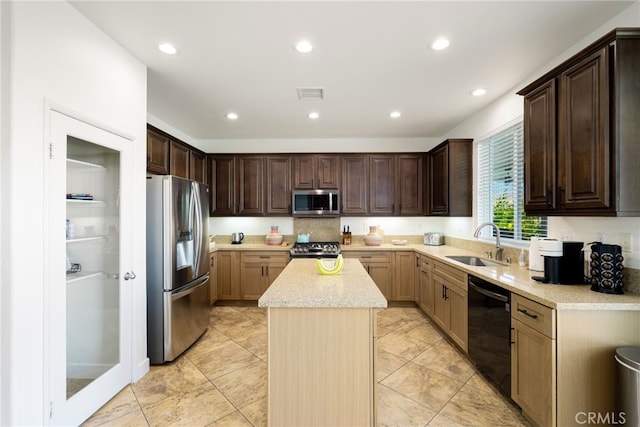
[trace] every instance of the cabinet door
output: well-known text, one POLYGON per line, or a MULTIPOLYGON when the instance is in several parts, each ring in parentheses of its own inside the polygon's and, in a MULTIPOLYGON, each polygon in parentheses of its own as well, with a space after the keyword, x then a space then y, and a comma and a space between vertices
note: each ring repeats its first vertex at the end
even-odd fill
POLYGON ((246 300, 257 300, 263 294, 266 289, 266 272, 267 266, 263 263, 243 262, 241 268, 241 299, 246 300))
POLYGON ((217 276, 218 278, 217 269, 217 253, 210 253, 210 304, 214 304, 218 299, 217 294, 217 276))
POLYGON ((392 300, 397 301, 414 301, 415 297, 415 286, 414 282, 415 268, 415 257, 414 252, 404 251, 395 252, 395 279, 392 283, 392 300))
POLYGON ((263 204, 263 163, 264 158, 261 156, 239 156, 237 159, 237 174, 238 206, 237 213, 241 215, 254 216, 259 215, 263 215, 264 211, 263 204))
POLYGON ((383 295, 388 300, 392 300, 392 293, 393 271, 391 264, 384 263, 376 264, 377 263, 366 264, 362 263, 367 271, 383 295))
POLYGON ((434 311, 434 297, 436 296, 434 293, 434 286, 429 258, 421 257, 421 265, 419 271, 420 295, 420 300, 419 304, 422 310, 433 317, 434 311))
POLYGON ((293 155, 293 189, 314 189, 316 173, 316 160, 314 155, 293 155))
POLYGON ((290 215, 291 211, 291 188, 290 171, 291 169, 289 156, 268 156, 266 159, 266 171, 264 180, 266 184, 265 189, 266 209, 265 213, 268 215, 279 215, 283 216, 290 215))
POLYGON ((400 215, 424 215, 425 211, 424 196, 425 196, 424 185, 424 156, 420 154, 413 155, 407 154, 398 156, 398 163, 397 198, 398 208, 397 210, 400 215))
POLYGON ((393 215, 395 212, 395 197, 396 187, 395 164, 395 156, 391 155, 371 155, 369 159, 369 214, 382 215, 393 215))
POLYGON ((448 285, 446 289, 446 298, 449 305, 449 335, 453 341, 457 343, 460 348, 466 352, 468 351, 468 306, 467 291, 464 290, 453 285, 448 285))
POLYGON ((189 178, 199 182, 206 183, 206 156, 198 151, 189 150, 190 158, 189 162, 190 168, 189 178))
POLYGON ((165 136, 149 129, 147 132, 147 171, 151 173, 162 174, 169 174, 170 171, 169 166, 170 140, 165 136))
POLYGON ((236 213, 235 182, 235 160, 233 156, 208 156, 208 168, 210 191, 210 213, 214 216, 221 216, 232 215, 236 213))
POLYGON ((367 198, 368 190, 367 177, 369 168, 368 157, 364 155, 347 155, 342 157, 342 213, 346 215, 360 215, 367 214, 367 198))
POLYGON ((555 79, 552 79, 524 98, 524 113, 525 185, 524 194, 525 211, 530 212, 543 212, 556 209, 556 100, 555 79))
POLYGON ((189 148, 182 144, 174 141, 172 141, 171 144, 170 165, 171 175, 189 179, 190 168, 189 165, 190 156, 190 152, 189 148))
POLYGON ((449 145, 445 145, 429 153, 430 171, 429 183, 430 189, 430 193, 429 211, 430 215, 447 215, 449 212, 449 182, 448 178, 449 174, 448 166, 449 162, 449 145))
POLYGON ((432 320, 444 330, 448 330, 448 322, 450 305, 448 303, 446 297, 446 287, 443 281, 438 276, 434 274, 433 277, 434 303, 434 307, 432 320))
POLYGON ((231 300, 240 299, 240 253, 236 251, 218 251, 217 255, 218 265, 217 271, 218 279, 217 281, 218 287, 217 291, 219 300, 231 300))
POLYGON ((564 210, 585 209, 607 209, 611 207, 611 159, 609 117, 609 61, 608 48, 605 47, 560 75, 559 84, 558 119, 558 162, 560 209, 564 210))
POLYGON ((267 275, 266 286, 265 291, 287 266, 287 261, 271 261, 267 266, 267 275))
POLYGON ((316 177, 315 187, 319 189, 340 189, 340 159, 338 155, 334 154, 317 154, 316 177))
POLYGON ((516 319, 512 318, 512 331, 511 370, 512 375, 511 398, 522 407, 523 411, 539 425, 555 425, 554 413, 555 407, 555 383, 553 373, 555 369, 555 342, 541 333, 527 326, 516 319))

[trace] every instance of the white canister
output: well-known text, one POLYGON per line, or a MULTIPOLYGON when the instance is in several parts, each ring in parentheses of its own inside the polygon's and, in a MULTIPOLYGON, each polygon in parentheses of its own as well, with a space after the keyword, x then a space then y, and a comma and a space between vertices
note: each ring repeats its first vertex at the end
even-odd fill
POLYGON ((544 271, 544 259, 540 252, 539 247, 540 241, 544 239, 537 237, 531 237, 531 241, 529 251, 529 269, 533 271, 540 271, 540 272, 544 271))

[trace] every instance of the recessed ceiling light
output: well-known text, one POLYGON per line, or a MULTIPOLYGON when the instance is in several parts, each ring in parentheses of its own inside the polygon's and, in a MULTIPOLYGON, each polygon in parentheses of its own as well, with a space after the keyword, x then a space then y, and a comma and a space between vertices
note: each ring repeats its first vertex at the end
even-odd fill
POLYGON ((389 116, 392 118, 397 118, 401 117, 401 112, 397 111, 393 111, 389 113, 389 116))
POLYGON ((296 43, 294 47, 297 52, 302 53, 308 53, 312 51, 313 47, 309 41, 305 40, 301 40, 297 43, 296 43))
POLYGON ((486 94, 487 90, 484 88, 478 88, 470 92, 470 95, 475 96, 481 96, 485 94, 486 94))
POLYGON ((177 53, 177 49, 171 44, 167 43, 163 43, 158 46, 158 49, 162 52, 166 54, 173 55, 177 53))
POLYGON ((319 118, 319 114, 316 112, 311 112, 308 114, 308 118, 312 119, 313 120, 317 119, 319 118))
POLYGON ((237 120, 239 116, 237 115, 239 114, 232 112, 230 112, 226 114, 226 118, 230 120, 237 120))
POLYGON ((436 40, 431 44, 431 49, 437 51, 442 50, 447 48, 450 44, 449 40, 445 38, 440 38, 436 40))

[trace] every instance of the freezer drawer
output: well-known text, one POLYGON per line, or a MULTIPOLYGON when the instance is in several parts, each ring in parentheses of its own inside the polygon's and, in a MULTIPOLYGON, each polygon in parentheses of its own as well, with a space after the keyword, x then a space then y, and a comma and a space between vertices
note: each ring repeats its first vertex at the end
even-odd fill
POLYGON ((209 301, 210 283, 209 274, 193 283, 172 292, 164 292, 163 356, 164 360, 160 361, 151 361, 151 363, 162 363, 174 360, 200 337, 208 327, 210 307, 209 301))

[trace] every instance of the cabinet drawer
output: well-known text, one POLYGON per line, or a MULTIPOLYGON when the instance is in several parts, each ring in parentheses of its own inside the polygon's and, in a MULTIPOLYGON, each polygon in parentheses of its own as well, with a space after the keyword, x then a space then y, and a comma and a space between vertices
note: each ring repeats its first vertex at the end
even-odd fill
POLYGON ((387 251, 344 251, 342 253, 344 258, 357 258, 361 260, 361 262, 372 263, 387 263, 392 262, 392 253, 387 251))
POLYGON ((511 317, 518 320, 524 324, 532 328, 550 338, 555 339, 555 310, 516 294, 512 294, 511 303, 511 317))
POLYGON ((464 290, 467 290, 467 274, 463 271, 459 270, 456 268, 437 261, 433 261, 433 273, 438 275, 445 280, 445 282, 449 284, 456 285, 464 290))
POLYGON ((243 263, 283 262, 286 264, 289 260, 290 256, 288 252, 272 251, 243 251, 241 254, 241 259, 243 263))
POLYGON ((433 267, 433 261, 429 258, 425 256, 420 256, 418 263, 418 267, 419 267, 421 271, 428 272, 432 271, 433 267))

